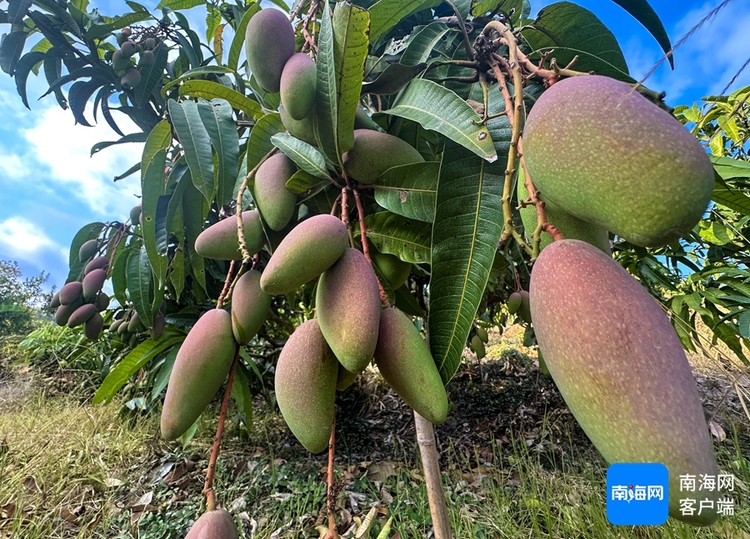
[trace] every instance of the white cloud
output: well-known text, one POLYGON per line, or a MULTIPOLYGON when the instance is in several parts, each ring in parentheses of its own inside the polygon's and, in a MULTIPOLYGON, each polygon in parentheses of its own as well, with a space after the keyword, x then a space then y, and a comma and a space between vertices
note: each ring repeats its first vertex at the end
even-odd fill
POLYGON ((26 167, 24 165, 20 156, 10 152, 0 143, 0 180, 7 178, 16 179, 24 177, 27 173, 26 167))
POLYGON ((51 253, 60 258, 63 262, 67 263, 68 259, 69 248, 62 246, 54 241, 35 223, 23 217, 13 216, 0 223, 0 251, 14 259, 23 260, 37 265, 43 257, 51 253))
MULTIPOLYGON (((114 176, 123 172, 141 159, 142 144, 132 143, 109 147, 90 157, 90 149, 96 142, 116 140, 120 137, 105 124, 88 127, 76 125, 70 112, 59 108, 51 108, 44 111, 34 127, 24 130, 23 134, 30 146, 29 155, 49 173, 41 174, 36 171, 32 179, 40 188, 57 191, 63 188, 81 201, 96 215, 111 219, 124 218, 137 201, 134 195, 141 191, 135 175, 119 182, 113 182, 114 176)), ((118 124, 125 134, 139 130, 126 118, 118 118, 118 124)))

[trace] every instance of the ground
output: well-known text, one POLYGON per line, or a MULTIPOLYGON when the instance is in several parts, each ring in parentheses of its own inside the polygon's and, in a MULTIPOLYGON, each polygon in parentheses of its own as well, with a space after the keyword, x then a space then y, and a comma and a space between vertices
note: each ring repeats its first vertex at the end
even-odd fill
MULTIPOLYGON (((480 364, 471 353, 447 389, 453 406, 448 420, 436 428, 445 488, 456 538, 547 537, 732 537, 750 539, 741 529, 750 529, 750 424, 731 378, 747 393, 750 383, 735 367, 695 359, 698 385, 716 434, 714 441, 721 468, 738 476, 736 515, 709 529, 692 528, 673 521, 659 528, 614 528, 606 522, 604 483, 606 464, 574 420, 551 379, 540 373, 533 348, 523 347, 522 331, 515 325, 502 336, 492 333, 487 356, 480 364)), ((209 413, 188 447, 158 439, 158 416, 129 412, 120 402, 94 406, 80 374, 0 364, 0 538, 87 537, 158 539, 184 536, 191 522, 200 515, 207 457, 217 421, 209 413)), ((372 538, 392 515, 391 536, 402 539, 430 536, 430 519, 415 441, 412 413, 373 370, 338 397, 336 470, 339 489, 339 532, 353 538, 356 525, 372 510, 372 538)), ((311 456, 294 439, 279 416, 259 396, 249 434, 230 411, 215 487, 220 504, 233 513, 245 537, 282 539, 320 536, 315 526, 323 523, 326 455, 311 456)))

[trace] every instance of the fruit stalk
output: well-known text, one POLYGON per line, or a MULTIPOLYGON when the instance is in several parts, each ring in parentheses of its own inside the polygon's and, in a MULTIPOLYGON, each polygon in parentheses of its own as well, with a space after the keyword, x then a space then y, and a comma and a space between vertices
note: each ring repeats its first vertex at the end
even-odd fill
POLYGON ((417 439, 424 472, 429 504, 433 525, 435 539, 452 539, 452 534, 448 517, 446 502, 442 488, 440 468, 433 427, 432 423, 414 411, 414 419, 417 439))
POLYGON ((218 299, 216 308, 221 309, 226 298, 229 292, 231 284, 233 280, 233 276, 235 268, 235 260, 232 260, 225 281, 222 291, 218 299))
POLYGON ((329 531, 325 538, 333 539, 337 537, 335 516, 336 502, 336 495, 334 469, 335 449, 335 418, 334 416, 328 447, 327 485, 327 500, 326 504, 328 524, 329 531))
MULTIPOLYGON (((365 215, 364 210, 358 190, 354 189, 354 196, 358 213, 358 217, 360 226, 361 240, 363 249, 363 253, 372 266, 373 262, 370 256, 364 221, 365 215)), ((391 306, 386 293, 379 279, 377 279, 381 302, 388 307, 391 306)))
POLYGON ((216 500, 212 485, 215 473, 216 465, 220 449, 220 443, 223 433, 225 420, 227 413, 233 382, 235 372, 239 357, 240 345, 237 343, 234 358, 229 373, 225 393, 219 415, 217 429, 208 465, 207 473, 203 491, 206 497, 207 511, 212 511, 216 509, 216 500))
POLYGON ((243 258, 242 259, 243 266, 247 264, 251 261, 252 257, 247 247, 244 232, 244 223, 242 217, 243 196, 249 182, 255 175, 262 164, 278 150, 274 148, 266 154, 246 176, 238 190, 236 201, 236 216, 238 235, 238 241, 243 258))

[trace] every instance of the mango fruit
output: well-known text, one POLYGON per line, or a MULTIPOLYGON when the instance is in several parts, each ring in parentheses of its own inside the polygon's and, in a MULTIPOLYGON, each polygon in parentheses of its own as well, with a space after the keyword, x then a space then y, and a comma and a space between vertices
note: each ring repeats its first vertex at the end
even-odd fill
POLYGON ((231 307, 232 329, 235 340, 240 344, 247 344, 258 333, 266 318, 270 309, 272 298, 261 289, 260 284, 261 274, 255 270, 250 270, 239 278, 233 290, 231 307))
POLYGON ((84 271, 84 275, 90 274, 89 273, 94 270, 99 269, 107 270, 109 263, 109 259, 104 256, 98 257, 92 260, 85 266, 84 271))
POLYGON ((84 276, 82 283, 82 293, 85 302, 93 302, 97 294, 102 288, 107 277, 107 272, 102 269, 95 269, 84 276))
POLYGON ((84 333, 87 338, 92 341, 98 340, 100 334, 103 328, 103 318, 99 312, 95 312, 84 324, 84 333))
POLYGON ((296 120, 290 116, 282 104, 279 108, 279 112, 282 123, 290 135, 311 145, 318 145, 315 138, 314 117, 312 114, 300 120, 296 120))
POLYGON ((61 326, 65 326, 69 320, 70 316, 83 304, 81 296, 79 296, 73 303, 65 304, 60 305, 57 309, 55 313, 55 321, 57 325, 61 326))
POLYGON ((112 56, 113 69, 118 72, 124 71, 132 66, 131 62, 129 57, 124 56, 121 50, 115 50, 112 56))
POLYGON ((90 259, 95 255, 98 250, 98 241, 94 239, 86 241, 82 244, 79 250, 79 260, 82 262, 86 261, 90 259))
POLYGON ((483 359, 486 355, 486 351, 483 340, 477 335, 474 335, 470 342, 470 349, 476 353, 478 359, 483 359))
POLYGON ((256 172, 253 193, 256 205, 264 221, 273 231, 280 231, 288 224, 294 215, 296 202, 296 195, 284 186, 297 169, 295 163, 283 153, 276 153, 263 162, 256 172))
POLYGON ((127 90, 132 89, 138 85, 142 79, 142 75, 138 69, 133 68, 127 70, 120 80, 122 87, 127 90))
POLYGON ((336 217, 326 214, 319 214, 299 223, 280 243, 262 273, 261 286, 266 293, 273 295, 288 293, 317 277, 335 263, 347 248, 349 238, 346 226, 336 217))
POLYGON ((506 304, 509 313, 513 314, 517 313, 521 306, 523 302, 523 298, 521 294, 517 291, 510 294, 506 304))
POLYGON ((131 224, 135 226, 136 225, 140 224, 140 218, 142 210, 142 204, 141 206, 140 204, 133 207, 130 212, 130 216, 131 224))
POLYGON ((282 73, 285 64, 294 53, 295 45, 295 34, 290 22, 284 13, 276 9, 266 8, 255 14, 250 20, 246 28, 245 43, 247 62, 258 83, 265 91, 274 93, 279 92, 282 73))
POLYGON ((301 120, 310 115, 314 107, 317 83, 317 73, 315 61, 305 53, 294 53, 287 61, 283 68, 280 80, 280 94, 281 102, 290 116, 296 120, 301 120))
POLYGON ((181 436, 198 418, 211 401, 225 380, 233 362, 236 344, 232 334, 231 314, 222 309, 212 309, 203 315, 191 329, 177 354, 168 384, 161 417, 161 432, 164 440, 173 440, 181 436))
POLYGON ((351 372, 339 364, 336 385, 336 389, 339 391, 343 391, 349 387, 355 380, 359 374, 351 372))
POLYGON ((296 329, 285 344, 279 356, 275 373, 275 390, 277 402, 283 417, 293 434, 309 452, 318 453, 327 448, 333 425, 335 395, 339 364, 321 332, 317 320, 313 319, 305 322, 296 329))
POLYGON ((97 314, 96 305, 89 303, 82 305, 73 311, 67 322, 67 326, 71 328, 81 325, 90 319, 95 314, 97 314))
POLYGON ((381 305, 378 282, 371 265, 361 252, 352 248, 347 248, 342 256, 320 276, 316 293, 316 309, 319 326, 328 344, 343 367, 353 373, 359 373, 366 367, 372 358, 377 344, 381 305))
POLYGON ((239 537, 237 528, 234 520, 230 513, 223 509, 215 509, 204 513, 193 525, 184 539, 238 539, 239 537))
POLYGON ((94 301, 94 305, 96 306, 98 312, 101 312, 107 309, 110 303, 110 298, 105 292, 100 292, 96 297, 94 301))
MULTIPOLYGON (((688 474, 715 476, 718 472, 708 428, 691 368, 679 339, 667 315, 647 290, 613 259, 588 243, 577 240, 561 240, 553 243, 542 252, 533 267, 530 280, 531 310, 538 343, 548 369, 571 412, 607 462, 657 462, 665 464, 669 471, 669 511, 671 516, 692 524, 707 525, 716 519, 716 512, 704 510, 702 515, 682 516, 679 511, 681 498, 695 497, 695 493, 680 491, 679 475, 688 474)), ((719 497, 716 492, 703 491, 700 497, 719 497)))
MULTIPOLYGON (((558 229, 566 239, 578 239, 592 244, 607 254, 611 253, 608 231, 598 226, 575 217, 554 204, 546 200, 543 196, 539 195, 545 206, 547 221, 558 229)), ((533 204, 519 209, 527 240, 531 242, 533 233, 538 223, 536 208, 533 204)), ((524 181, 519 181, 517 189, 517 195, 519 203, 529 197, 524 181)), ((540 251, 553 242, 552 236, 543 231, 540 237, 540 251)))
POLYGON ((155 341, 159 340, 162 335, 166 325, 165 315, 161 311, 155 315, 154 319, 153 324, 149 331, 151 339, 155 341))
POLYGON ((481 327, 477 327, 476 330, 476 335, 481 339, 484 344, 488 343, 489 337, 488 333, 485 329, 481 327))
POLYGON ((406 280, 411 272, 412 264, 404 261, 394 255, 381 253, 370 244, 369 252, 372 262, 376 265, 381 274, 386 279, 392 290, 399 288, 406 280))
POLYGON ((137 46, 134 42, 130 41, 125 41, 121 46, 120 50, 123 57, 128 58, 132 57, 138 50, 137 46))
MULTIPOLYGON (((199 234, 195 242, 195 249, 198 254, 206 258, 225 260, 241 260, 242 256, 239 247, 236 216, 231 216, 210 226, 199 234)), ((263 247, 265 240, 258 210, 249 210, 242 213, 244 233, 248 249, 251 255, 258 253, 263 247)))
POLYGON ((378 124, 374 122, 371 117, 363 107, 357 106, 355 116, 354 129, 364 129, 379 130, 378 124))
POLYGON ((384 379, 405 402, 422 416, 435 424, 441 423, 446 419, 449 407, 446 392, 441 378, 432 356, 419 331, 405 314, 395 307, 381 310, 379 334, 374 359, 384 379))
POLYGON ((133 311, 133 312, 127 327, 127 330, 132 333, 141 331, 145 327, 137 311, 133 311))
POLYGON ((155 57, 154 53, 150 50, 145 50, 140 53, 138 67, 149 67, 155 63, 155 57))
POLYGON ((58 291, 53 294, 49 306, 50 309, 54 309, 60 306, 61 304, 59 297, 59 291, 58 291))
POLYGON ((72 304, 81 299, 83 295, 83 284, 78 281, 71 281, 63 286, 59 292, 58 299, 62 305, 67 305, 72 304))
POLYGON ((523 132, 524 154, 531 178, 544 199, 574 216, 617 234, 635 245, 647 247, 662 246, 688 234, 701 218, 713 192, 714 172, 709 157, 693 135, 677 120, 624 83, 607 77, 593 75, 566 78, 553 85, 540 96, 530 112, 523 132))
POLYGON ((517 313, 521 320, 527 323, 531 323, 533 319, 532 318, 530 307, 530 296, 529 292, 525 290, 522 290, 518 293, 521 297, 521 304, 519 308, 517 313))
POLYGON ((364 184, 373 184, 382 173, 391 167, 421 162, 425 160, 418 151, 405 141, 395 136, 370 129, 354 129, 354 140, 352 148, 343 155, 343 165, 346 172, 350 177, 364 184))

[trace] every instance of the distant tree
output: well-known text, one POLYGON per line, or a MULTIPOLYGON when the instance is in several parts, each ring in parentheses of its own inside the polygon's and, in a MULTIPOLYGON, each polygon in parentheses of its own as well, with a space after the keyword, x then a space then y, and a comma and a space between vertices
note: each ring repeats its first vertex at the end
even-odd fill
POLYGON ((44 272, 37 276, 22 279, 22 273, 16 261, 10 261, 0 260, 0 336, 17 335, 24 335, 33 329, 35 314, 35 310, 46 308, 51 298, 51 293, 45 293, 41 286, 48 280, 49 274, 44 272))

